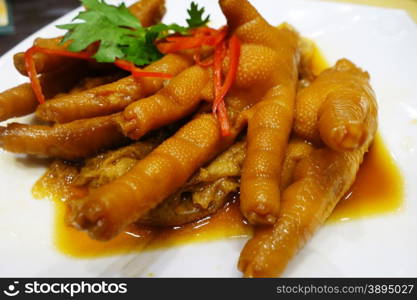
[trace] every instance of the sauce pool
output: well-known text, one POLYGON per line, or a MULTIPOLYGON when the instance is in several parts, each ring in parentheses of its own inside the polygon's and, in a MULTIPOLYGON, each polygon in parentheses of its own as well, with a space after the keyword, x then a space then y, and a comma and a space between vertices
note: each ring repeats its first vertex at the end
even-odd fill
POLYGON ((403 180, 400 172, 389 152, 385 146, 380 135, 378 133, 373 143, 365 157, 357 175, 355 182, 348 192, 339 202, 328 221, 328 222, 343 221, 399 211, 401 207, 403 199, 403 180))
MULTIPOLYGON (((66 191, 64 186, 52 178, 43 176, 34 187, 33 194, 38 198, 53 198, 56 209, 54 241, 57 248, 61 253, 78 258, 87 258, 112 255, 180 245, 186 243, 208 241, 227 238, 248 237, 252 234, 252 227, 246 223, 239 210, 238 199, 235 199, 214 215, 187 225, 164 229, 133 225, 113 240, 106 242, 93 240, 85 233, 68 226, 65 222, 65 203, 61 201, 62 195, 66 191)), ((373 144, 366 155, 358 173, 355 183, 339 203, 327 223, 331 223, 396 212, 401 208, 403 197, 403 181, 399 170, 378 134, 373 144)), ((313 73, 317 75, 328 66, 326 61, 316 46, 313 55, 313 73)), ((63 178, 58 178, 61 183, 63 178)))
POLYGON ((85 232, 81 232, 65 224, 65 204, 60 201, 54 201, 56 208, 54 242, 58 250, 62 253, 73 257, 82 258, 88 258, 135 252, 170 247, 187 243, 217 240, 224 238, 233 238, 246 237, 252 234, 252 227, 246 223, 240 213, 237 201, 233 201, 214 215, 195 222, 181 226, 170 228, 161 229, 138 225, 132 225, 124 232, 120 234, 115 238, 106 242, 97 241, 90 238, 85 232))

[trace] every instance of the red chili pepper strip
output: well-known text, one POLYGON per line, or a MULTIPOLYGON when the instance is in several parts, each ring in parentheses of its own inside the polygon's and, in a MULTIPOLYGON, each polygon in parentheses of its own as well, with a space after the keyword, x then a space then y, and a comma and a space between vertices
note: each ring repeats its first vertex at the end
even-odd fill
POLYGON ((25 60, 25 65, 30 81, 32 89, 39 103, 42 104, 45 102, 45 98, 43 94, 41 85, 38 76, 36 69, 35 63, 33 57, 33 55, 36 51, 36 46, 32 47, 26 51, 24 56, 25 60))
POLYGON ((220 123, 223 137, 230 134, 230 126, 227 117, 227 112, 224 101, 224 98, 232 86, 236 78, 240 55, 240 41, 236 36, 232 36, 229 42, 229 54, 230 62, 229 69, 227 74, 223 85, 221 85, 221 75, 222 53, 225 50, 219 50, 224 48, 224 43, 220 46, 216 47, 215 54, 214 69, 215 99, 213 105, 213 113, 218 119, 220 123))
POLYGON ((222 42, 225 38, 228 32, 228 28, 229 27, 225 26, 220 29, 219 28, 218 34, 208 37, 206 41, 208 46, 215 46, 222 42))
POLYGON ((132 70, 132 74, 135 78, 146 77, 151 77, 164 78, 169 79, 173 77, 171 74, 159 72, 145 72, 138 68, 136 68, 132 70))
POLYGON ((224 97, 221 97, 222 91, 222 63, 225 51, 225 42, 223 41, 215 48, 214 59, 214 87, 215 99, 213 103, 212 112, 215 117, 219 120, 222 134, 224 136, 228 136, 230 133, 230 127, 227 116, 227 113, 224 102, 224 97))
POLYGON ((200 55, 194 55, 194 59, 197 65, 199 65, 199 66, 204 68, 208 67, 213 66, 214 62, 213 59, 208 60, 204 61, 201 61, 200 55))
POLYGON ((183 50, 198 48, 205 45, 208 46, 214 46, 218 45, 222 41, 223 41, 227 33, 227 28, 226 26, 218 30, 213 29, 206 27, 194 29, 191 36, 175 36, 167 37, 165 42, 158 43, 157 46, 160 52, 165 54, 177 52, 183 50))
MULTIPOLYGON (((224 56, 225 50, 225 45, 222 41, 222 43, 218 45, 215 49, 214 56, 214 71, 213 69, 214 75, 214 85, 215 91, 214 89, 215 95, 215 99, 219 98, 221 93, 222 79, 222 61, 224 56)), ((212 108, 216 109, 215 107, 212 108)))
POLYGON ((41 85, 37 74, 35 62, 33 57, 35 53, 42 53, 69 57, 83 59, 91 59, 91 53, 85 52, 73 52, 61 49, 54 49, 44 48, 37 46, 33 46, 25 52, 25 64, 32 88, 38 101, 41 104, 45 102, 45 98, 43 94, 41 85))
POLYGON ((227 110, 224 101, 221 101, 217 107, 217 117, 220 123, 220 125, 222 136, 229 136, 231 132, 230 131, 230 125, 228 119, 227 110))
MULTIPOLYGON (((227 27, 225 26, 219 30, 217 35, 213 36, 206 40, 206 43, 209 45, 216 46, 220 44, 224 39, 226 37, 227 31, 227 27)), ((214 60, 213 59, 208 61, 203 62, 201 61, 200 52, 199 52, 194 55, 194 59, 197 65, 201 66, 202 67, 208 67, 213 65, 214 64, 214 60)), ((224 55, 224 50, 222 53, 222 59, 224 55)), ((220 47, 224 48, 224 44, 220 47)))
POLYGON ((199 50, 194 56, 193 56, 195 63, 201 67, 209 67, 213 65, 214 64, 214 60, 213 59, 207 60, 203 62, 202 60, 201 62, 201 54, 199 50))
POLYGON ((233 84, 236 78, 239 63, 240 55, 240 40, 234 35, 229 39, 230 66, 223 85, 222 88, 220 96, 221 98, 225 97, 228 91, 229 91, 233 84))
POLYGON ((132 63, 128 61, 117 59, 114 64, 118 67, 122 69, 132 73, 132 76, 136 78, 145 77, 149 77, 168 78, 166 79, 172 78, 172 75, 167 73, 157 72, 149 72, 143 71, 132 63))
POLYGON ((117 58, 114 64, 118 67, 126 71, 131 72, 133 65, 132 63, 124 60, 118 59, 117 58))

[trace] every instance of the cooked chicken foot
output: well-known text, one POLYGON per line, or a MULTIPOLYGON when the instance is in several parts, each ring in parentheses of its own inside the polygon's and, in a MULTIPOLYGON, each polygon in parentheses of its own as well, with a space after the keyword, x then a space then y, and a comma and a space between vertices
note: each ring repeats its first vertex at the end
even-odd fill
POLYGON ((117 146, 123 145, 126 139, 117 129, 117 125, 114 121, 114 115, 80 120, 69 123, 63 124, 57 124, 53 126, 37 125, 29 125, 14 123, 8 124, 7 127, 0 127, 0 147, 11 152, 53 157, 73 160, 90 156, 102 150, 117 146))
MULTIPOLYGON (((114 113, 122 110, 131 103, 137 100, 150 95, 158 91, 163 85, 165 81, 163 78, 145 77, 136 80, 132 75, 114 82, 87 90, 71 94, 45 102, 37 107, 36 116, 42 120, 64 123, 79 119, 94 117, 114 113)), ((169 54, 143 69, 147 72, 162 72, 174 75, 174 76, 190 65, 193 61, 186 56, 174 54, 169 54)))
POLYGON ((281 275, 290 259, 302 248, 312 235, 329 216, 338 202, 353 184, 358 170, 363 158, 375 136, 377 127, 377 107, 375 98, 367 80, 368 76, 359 69, 353 69, 353 65, 349 63, 344 67, 345 62, 339 62, 334 77, 325 72, 316 79, 309 88, 302 91, 307 99, 321 99, 328 94, 327 89, 318 89, 327 82, 337 85, 333 82, 339 78, 351 78, 353 82, 343 80, 333 92, 335 99, 344 99, 345 91, 350 90, 352 95, 356 96, 360 94, 367 108, 366 113, 361 123, 366 134, 363 142, 353 150, 343 151, 337 151, 327 147, 315 150, 309 155, 298 163, 294 172, 294 182, 284 191, 282 206, 276 223, 271 227, 257 229, 253 238, 246 244, 239 261, 239 269, 248 277, 268 277, 281 275), (341 92, 341 98, 336 94, 341 92), (356 74, 352 78, 352 73, 356 74), (347 73, 344 77, 342 73, 347 73), (355 78, 358 75, 360 79, 355 78))
POLYGON ((346 59, 342 59, 337 62, 335 66, 326 70, 315 80, 313 84, 306 88, 301 90, 297 96, 296 105, 296 112, 294 130, 296 134, 313 142, 318 143, 322 141, 331 148, 338 151, 351 150, 358 148, 367 140, 368 136, 372 134, 368 129, 366 122, 374 111, 372 105, 370 105, 369 100, 374 98, 374 94, 369 84, 369 74, 356 67, 355 65, 346 59))

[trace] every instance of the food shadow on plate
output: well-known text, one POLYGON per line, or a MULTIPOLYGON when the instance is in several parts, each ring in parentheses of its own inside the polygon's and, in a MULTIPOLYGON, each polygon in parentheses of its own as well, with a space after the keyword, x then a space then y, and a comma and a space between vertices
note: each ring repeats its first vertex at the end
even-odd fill
POLYGON ((34 169, 45 168, 45 169, 49 167, 53 160, 52 158, 33 156, 35 155, 18 155, 14 158, 17 164, 27 168, 34 169))

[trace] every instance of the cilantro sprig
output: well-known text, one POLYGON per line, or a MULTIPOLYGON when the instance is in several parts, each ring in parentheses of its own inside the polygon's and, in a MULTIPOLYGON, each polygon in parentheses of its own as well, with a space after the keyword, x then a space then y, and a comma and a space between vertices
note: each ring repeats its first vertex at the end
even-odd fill
POLYGON ((116 6, 110 5, 101 0, 80 0, 87 10, 79 13, 73 20, 82 21, 58 26, 57 27, 68 31, 63 38, 62 43, 69 41, 71 42, 67 49, 74 52, 79 52, 84 50, 93 43, 99 42, 98 50, 93 57, 97 62, 104 62, 111 63, 118 59, 129 61, 139 66, 148 64, 158 59, 162 56, 155 44, 156 41, 174 33, 184 35, 189 34, 190 29, 205 26, 209 21, 209 16, 203 17, 204 12, 204 8, 199 8, 197 4, 192 2, 190 7, 187 11, 190 16, 185 20, 189 26, 185 27, 174 23, 169 25, 161 23, 150 27, 143 27, 138 19, 130 13, 127 7, 123 4, 116 6))
POLYGON ((209 21, 209 15, 205 18, 203 18, 204 11, 205 11, 204 7, 200 9, 199 9, 197 4, 193 2, 191 2, 191 4, 190 9, 187 10, 189 17, 186 21, 190 29, 191 28, 197 28, 203 26, 205 26, 209 21))

